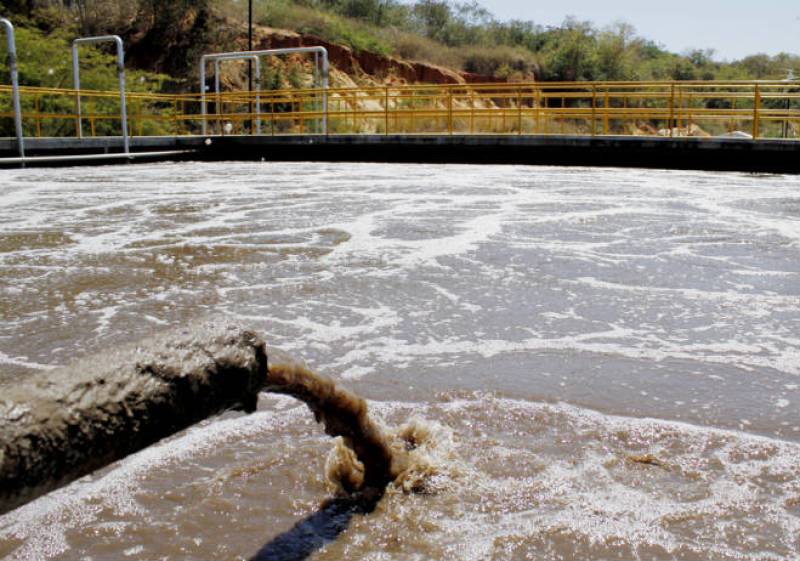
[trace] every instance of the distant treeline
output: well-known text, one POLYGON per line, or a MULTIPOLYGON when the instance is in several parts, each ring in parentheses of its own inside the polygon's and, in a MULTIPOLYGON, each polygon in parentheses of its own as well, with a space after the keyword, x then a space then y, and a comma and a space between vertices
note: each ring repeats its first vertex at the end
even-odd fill
MULTIPOLYGON (((477 2, 456 2, 448 0, 417 0, 409 3, 396 0, 256 0, 260 21, 266 24, 317 34, 328 40, 345 42, 354 47, 457 67, 474 72, 518 79, 530 78, 534 73, 538 79, 551 81, 596 80, 644 80, 779 79, 785 77, 789 68, 800 69, 800 57, 782 53, 774 57, 758 54, 730 63, 720 62, 715 58, 713 50, 699 49, 680 54, 671 53, 655 42, 639 36, 630 24, 618 23, 606 28, 599 28, 589 22, 569 18, 559 27, 547 27, 523 20, 500 21, 477 2)), ((704 37, 698 36, 695 44, 704 45, 704 37)), ((236 5, 235 0, 227 0, 229 4, 236 5)))

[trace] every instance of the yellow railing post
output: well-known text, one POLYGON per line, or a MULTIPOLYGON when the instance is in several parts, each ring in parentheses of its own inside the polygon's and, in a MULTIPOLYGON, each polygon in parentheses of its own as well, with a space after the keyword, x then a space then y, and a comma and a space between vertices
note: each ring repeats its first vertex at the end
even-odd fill
POLYGON ((753 127, 753 133, 752 135, 754 140, 758 140, 760 129, 760 106, 761 100, 759 84, 756 84, 754 94, 754 104, 753 127))
POLYGON ((222 103, 221 96, 218 92, 216 96, 216 100, 217 128, 218 126, 217 134, 223 134, 224 130, 222 124, 221 108, 222 103))
POLYGON ((299 121, 300 125, 300 134, 305 134, 305 118, 302 97, 300 97, 298 102, 296 100, 297 113, 300 117, 299 121))
POLYGON ((522 99, 521 88, 518 88, 517 95, 518 117, 518 135, 522 135, 522 99))
MULTIPOLYGON (((131 136, 137 136, 137 131, 139 127, 140 115, 140 101, 138 97, 130 98, 131 110, 129 116, 130 132, 131 136)), ((115 118, 121 120, 121 109, 120 112, 116 113, 115 118)))
POLYGON ((609 135, 609 92, 608 88, 605 89, 604 104, 604 112, 603 125, 604 135, 609 135))
POLYGON ((35 107, 35 128, 37 137, 41 137, 41 119, 40 94, 37 94, 34 99, 35 107))
POLYGON ((173 109, 174 121, 173 125, 174 129, 174 134, 179 137, 180 134, 179 121, 178 117, 179 113, 179 102, 177 96, 173 101, 173 109))
MULTIPOLYGON (((670 103, 669 122, 668 124, 670 132, 670 137, 674 137, 675 124, 674 120, 675 96, 675 86, 674 81, 671 85, 670 103)), ((687 135, 690 133, 687 129, 687 135)))
MULTIPOLYGON (((624 112, 622 120, 623 126, 623 131, 627 131, 628 120, 629 114, 627 113, 628 105, 628 98, 623 95, 622 100, 622 108, 624 112)), ((634 119, 631 129, 634 129, 636 126, 636 120, 634 119)))
POLYGON ((596 85, 592 84, 592 100, 591 123, 591 136, 596 136, 596 119, 597 97, 597 92, 596 85))
POLYGON ((475 114, 474 90, 470 89, 470 134, 474 134, 475 114))
POLYGON ((385 99, 384 103, 385 117, 385 130, 384 134, 387 135, 389 134, 389 89, 388 84, 385 88, 385 99))
POLYGON ((453 103, 452 88, 448 88, 448 117, 447 115, 448 122, 447 124, 448 128, 448 132, 451 136, 453 133, 453 103))
POLYGON ((537 88, 535 91, 535 128, 537 135, 542 133, 541 125, 542 109, 542 94, 541 89, 537 88))
POLYGON ((78 137, 82 137, 82 130, 81 117, 82 113, 81 108, 81 100, 80 89, 75 92, 76 107, 75 124, 75 135, 78 137))
POLYGON ((393 123, 392 130, 396 132, 400 130, 401 127, 399 111, 399 102, 401 99, 401 92, 396 90, 393 104, 392 119, 393 123))
POLYGON ((544 130, 544 134, 550 134, 550 116, 549 111, 550 107, 549 99, 546 94, 542 95, 543 106, 544 130))
POLYGON ((89 113, 90 127, 90 134, 93 138, 95 136, 95 132, 94 105, 93 98, 90 97, 87 103, 87 108, 89 113))
POLYGON ((143 119, 142 102, 142 98, 137 98, 137 103, 136 107, 137 115, 137 125, 139 136, 143 136, 143 119))
POLYGON ((357 112, 357 96, 354 91, 351 96, 352 100, 350 105, 352 109, 352 133, 356 133, 358 129, 357 112))
POLYGON ((787 90, 783 90, 783 92, 786 96, 786 100, 783 100, 784 118, 782 122, 781 135, 781 139, 788 139, 789 123, 788 119, 790 113, 791 105, 791 99, 789 96, 790 92, 787 90))
POLYGON ((409 103, 411 108, 410 115, 410 128, 412 134, 416 133, 416 90, 412 90, 409 103))

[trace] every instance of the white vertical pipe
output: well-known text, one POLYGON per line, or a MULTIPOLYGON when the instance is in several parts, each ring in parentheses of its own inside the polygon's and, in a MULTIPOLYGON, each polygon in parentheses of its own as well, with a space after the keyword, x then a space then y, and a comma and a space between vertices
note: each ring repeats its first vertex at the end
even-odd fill
POLYGON ((130 140, 128 128, 127 109, 125 86, 125 73, 124 50, 122 39, 117 35, 106 35, 104 36, 86 37, 75 39, 72 44, 73 70, 74 89, 76 90, 78 123, 78 136, 82 138, 82 120, 80 104, 80 86, 78 44, 85 43, 114 42, 116 46, 117 56, 117 71, 119 87, 121 110, 121 126, 123 139, 124 153, 130 154, 130 140))
POLYGON ((114 35, 114 39, 117 46, 118 56, 117 65, 120 95, 122 132, 123 136, 124 150, 126 154, 130 154, 130 137, 128 129, 126 90, 124 50, 122 41, 120 37, 114 35))
MULTIPOLYGON (((204 55, 201 70, 202 83, 204 84, 205 72, 204 72, 206 61, 210 60, 214 60, 215 80, 215 94, 218 100, 221 92, 220 73, 220 62, 228 60, 250 60, 255 62, 255 75, 260 88, 261 62, 259 57, 251 54, 239 53, 224 53, 216 55, 204 55)), ((260 134, 261 119, 260 118, 260 96, 257 87, 255 100, 256 122, 256 131, 260 134)), ((205 115, 205 107, 203 107, 203 115, 205 115)))
MULTIPOLYGON (((318 90, 320 86, 320 73, 321 75, 319 64, 319 53, 314 53, 314 89, 318 90)), ((319 111, 322 107, 322 102, 314 94, 314 110, 319 111)), ((322 119, 316 118, 314 121, 314 128, 319 132, 322 128, 322 119)))
POLYGON ((199 72, 201 95, 201 118, 202 116, 201 127, 202 135, 207 135, 207 126, 206 119, 207 111, 206 98, 205 67, 208 54, 201 57, 199 72))
POLYGON ((216 121, 219 128, 216 134, 224 134, 225 129, 220 117, 221 107, 222 109, 221 96, 221 82, 219 74, 220 74, 220 64, 219 59, 214 59, 214 75, 215 95, 214 99, 216 114, 217 116, 216 121))
POLYGON ((0 18, 0 23, 5 29, 7 39, 9 67, 12 83, 12 101, 14 109, 15 130, 20 158, 24 161, 25 156, 20 97, 18 79, 17 58, 14 29, 12 24, 7 18, 0 18))
POLYGON ((254 57, 256 69, 256 94, 255 99, 256 121, 256 134, 260 136, 261 130, 261 122, 260 99, 261 76, 260 65, 260 60, 258 57, 254 57))
POLYGON ((327 50, 323 47, 319 47, 322 57, 322 86, 323 92, 322 96, 323 112, 323 127, 322 134, 327 135, 328 133, 328 98, 329 76, 329 62, 327 50))
POLYGON ((207 54, 201 56, 199 72, 200 76, 201 96, 202 131, 203 135, 207 134, 206 125, 206 116, 207 112, 205 82, 205 66, 209 60, 221 60, 252 57, 271 56, 295 53, 314 53, 322 58, 322 79, 323 127, 322 134, 327 134, 328 113, 327 92, 329 81, 329 61, 327 49, 320 46, 303 47, 234 52, 207 54))
POLYGON ((72 45, 73 82, 73 88, 76 93, 77 134, 78 138, 82 138, 82 113, 81 106, 80 83, 79 67, 78 46, 75 42, 72 45))

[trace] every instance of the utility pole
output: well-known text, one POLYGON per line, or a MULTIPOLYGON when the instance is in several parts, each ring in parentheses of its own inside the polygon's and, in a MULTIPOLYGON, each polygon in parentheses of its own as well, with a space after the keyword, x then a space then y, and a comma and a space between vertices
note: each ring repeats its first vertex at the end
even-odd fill
MULTIPOLYGON (((248 0, 248 51, 253 51, 253 0, 248 0)), ((253 67, 252 60, 248 60, 248 84, 249 98, 248 111, 251 116, 253 113, 252 95, 253 89, 253 67)), ((251 133, 252 131, 252 121, 251 123, 251 133)), ((260 87, 259 83, 258 87, 260 87)))

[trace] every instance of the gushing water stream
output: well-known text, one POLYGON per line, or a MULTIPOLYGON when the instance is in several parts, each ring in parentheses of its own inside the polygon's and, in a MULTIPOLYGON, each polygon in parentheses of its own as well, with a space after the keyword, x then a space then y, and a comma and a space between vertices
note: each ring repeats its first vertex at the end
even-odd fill
POLYGON ((367 403, 357 395, 337 387, 332 379, 322 377, 299 365, 270 365, 266 391, 287 394, 302 401, 311 409, 317 421, 323 424, 328 435, 342 438, 350 452, 339 452, 341 462, 329 470, 331 477, 340 482, 343 490, 348 493, 366 490, 377 490, 381 491, 403 471, 407 460, 404 450, 392 446, 383 430, 370 419, 367 412, 367 403))
POLYGON ((384 495, 388 484, 409 491, 424 491, 426 481, 437 472, 428 457, 415 454, 418 447, 424 444, 431 445, 432 431, 421 420, 405 425, 396 430, 386 430, 369 418, 367 401, 353 393, 338 387, 332 379, 315 374, 303 366, 290 363, 270 366, 266 391, 289 395, 305 403, 329 436, 337 437, 336 447, 331 452, 326 463, 326 477, 336 490, 337 497, 327 501, 313 514, 294 526, 292 530, 278 536, 260 550, 252 561, 285 561, 306 559, 312 552, 333 540, 346 529, 353 515, 371 513, 384 495))

